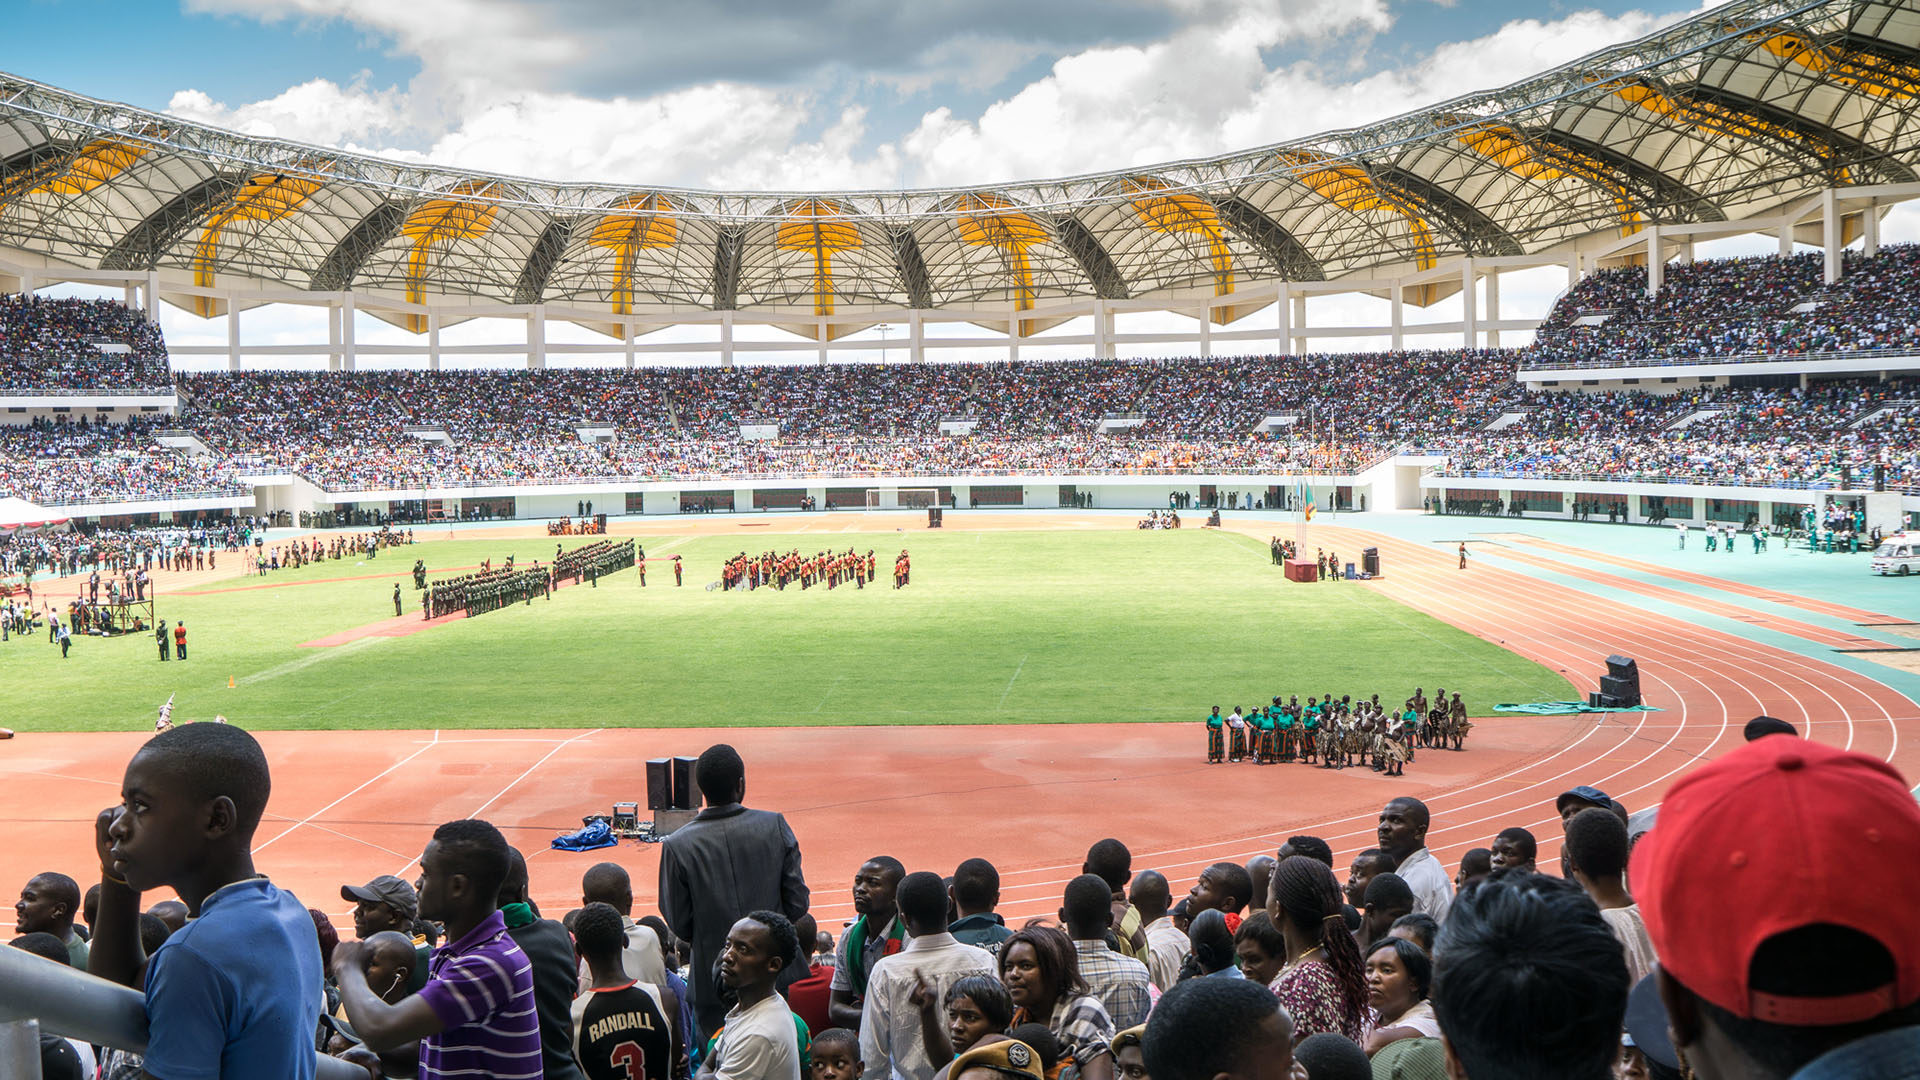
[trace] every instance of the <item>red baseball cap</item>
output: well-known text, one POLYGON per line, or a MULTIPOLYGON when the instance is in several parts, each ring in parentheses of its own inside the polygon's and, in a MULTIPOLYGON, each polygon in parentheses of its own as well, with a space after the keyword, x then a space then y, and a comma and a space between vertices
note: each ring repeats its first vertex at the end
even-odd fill
POLYGON ((1738 1017, 1792 1026, 1828 1026, 1863 1021, 1920 999, 1920 937, 1911 930, 1920 917, 1920 895, 1913 887, 1912 853, 1920 850, 1920 806, 1899 773, 1881 760, 1800 739, 1766 738, 1745 744, 1679 780, 1668 792, 1655 827, 1634 847, 1630 878, 1661 967, 1698 996, 1738 1017), (1814 924, 1838 925, 1863 933, 1886 948, 1895 962, 1895 981, 1864 992, 1836 997, 1794 997, 1753 991, 1748 980, 1755 949, 1774 935, 1814 924))

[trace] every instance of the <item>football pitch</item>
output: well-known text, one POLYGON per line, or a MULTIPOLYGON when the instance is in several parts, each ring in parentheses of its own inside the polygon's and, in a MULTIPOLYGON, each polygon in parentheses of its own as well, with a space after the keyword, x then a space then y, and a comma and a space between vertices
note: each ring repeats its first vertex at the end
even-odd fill
POLYGON ((1276 695, 1371 695, 1396 705, 1417 686, 1461 691, 1470 713, 1483 716, 1494 702, 1570 699, 1575 691, 1563 676, 1376 594, 1366 583, 1287 584, 1257 538, 1213 531, 1057 530, 778 534, 774 527, 735 535, 642 537, 650 561, 645 589, 632 569, 592 586, 570 585, 545 599, 392 637, 349 633, 393 618, 392 586, 400 584, 410 618, 420 618, 410 571, 416 557, 437 577, 514 555, 518 565, 590 542, 582 537, 436 541, 254 577, 236 577, 159 595, 158 617, 188 624, 189 660, 160 663, 152 637, 76 638, 67 660, 44 637, 0 645, 0 722, 19 730, 150 730, 158 705, 175 694, 175 721, 226 718, 250 728, 474 728, 948 724, 1198 721, 1212 705, 1252 707, 1276 695), (725 558, 741 551, 831 548, 876 551, 877 580, 866 588, 709 591, 725 558), (891 589, 891 562, 904 543, 912 552, 913 584, 891 589), (686 584, 674 587, 670 556, 683 557, 686 584), (304 645, 335 635, 351 639, 333 646, 304 645))

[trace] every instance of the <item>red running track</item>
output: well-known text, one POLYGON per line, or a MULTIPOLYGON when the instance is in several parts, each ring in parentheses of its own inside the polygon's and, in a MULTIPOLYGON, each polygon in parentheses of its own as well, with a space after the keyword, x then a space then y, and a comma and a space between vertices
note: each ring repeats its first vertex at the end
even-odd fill
MULTIPOLYGON (((1888 759, 1910 777, 1920 763, 1904 729, 1920 721, 1920 708, 1892 689, 1844 668, 1480 562, 1461 572, 1450 550, 1346 528, 1316 525, 1316 535, 1344 550, 1380 546, 1391 574, 1377 581, 1300 587, 1374 589, 1564 673, 1583 691, 1594 686, 1610 652, 1637 657, 1647 700, 1663 712, 1568 718, 1479 719, 1464 753, 1422 751, 1403 779, 1302 766, 1205 766, 1198 715, 1169 724, 907 728, 410 732, 261 732, 277 780, 270 816, 258 835, 258 866, 321 910, 342 914, 338 885, 384 873, 409 873, 434 823, 478 815, 499 823, 532 859, 535 897, 553 912, 577 905, 579 872, 606 857, 630 867, 642 907, 651 907, 658 848, 628 843, 586 856, 548 852, 546 840, 617 801, 644 799, 644 758, 697 752, 710 741, 732 741, 749 761, 749 804, 784 810, 800 837, 821 923, 829 927, 852 915, 846 884, 859 861, 882 851, 942 873, 978 854, 1002 868, 1004 912, 1011 920, 1053 914, 1090 841, 1111 834, 1128 842, 1138 868, 1159 868, 1183 890, 1207 863, 1272 851, 1289 835, 1308 832, 1327 839, 1342 862, 1370 842, 1379 806, 1401 793, 1422 797, 1433 811, 1432 847, 1447 864, 1509 824, 1533 828, 1547 863, 1559 852, 1553 797, 1577 783, 1598 785, 1634 810, 1656 803, 1684 770, 1739 744, 1743 722, 1762 712, 1790 720, 1810 737, 1888 759)), ((94 812, 116 800, 120 770, 145 734, 22 735, 0 753, 10 843, 0 858, 0 880, 19 881, 48 868, 92 881, 90 830, 94 812)), ((1412 676, 1430 692, 1446 671, 1412 676)))

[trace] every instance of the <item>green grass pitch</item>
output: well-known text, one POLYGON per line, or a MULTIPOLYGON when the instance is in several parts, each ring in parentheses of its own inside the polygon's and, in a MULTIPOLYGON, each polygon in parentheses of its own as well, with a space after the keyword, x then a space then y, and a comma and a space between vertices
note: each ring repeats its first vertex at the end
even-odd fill
POLYGON ((190 660, 160 664, 152 638, 75 639, 68 660, 42 636, 1 646, 0 722, 20 730, 149 730, 160 702, 177 693, 175 720, 206 720, 218 713, 250 728, 394 728, 944 724, 1199 720, 1211 705, 1252 706, 1274 695, 1374 694, 1397 704, 1418 685, 1459 690, 1476 716, 1496 702, 1569 699, 1575 691, 1562 676, 1380 596, 1364 584, 1286 584, 1256 538, 1217 532, 1054 531, 773 534, 755 532, 725 537, 650 537, 648 587, 630 570, 593 588, 571 585, 548 599, 399 637, 372 637, 334 648, 300 648, 301 643, 392 617, 391 586, 400 581, 410 614, 419 614, 409 572, 416 555, 436 572, 489 559, 550 560, 555 539, 435 542, 258 577, 230 579, 159 598, 159 617, 188 622, 190 660), (879 578, 871 588, 707 591, 724 557, 743 549, 829 546, 877 551, 879 578), (912 550, 914 583, 903 592, 890 589, 891 558, 904 543, 912 550), (666 555, 684 556, 687 585, 675 589, 666 555))

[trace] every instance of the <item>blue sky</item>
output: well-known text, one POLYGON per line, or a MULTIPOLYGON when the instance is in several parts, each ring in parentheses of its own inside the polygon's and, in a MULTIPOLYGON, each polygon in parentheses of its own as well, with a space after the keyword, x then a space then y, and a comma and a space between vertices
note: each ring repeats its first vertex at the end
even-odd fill
POLYGON ((802 5, 768 0, 633 3, 624 0, 186 0, 182 4, 9 0, 0 68, 77 91, 265 134, 541 176, 739 187, 807 187, 959 183, 1076 172, 1258 145, 1387 115, 1527 75, 1595 48, 1646 33, 1697 8, 1674 0, 1442 4, 1427 0, 982 0, 820 0, 802 5))

